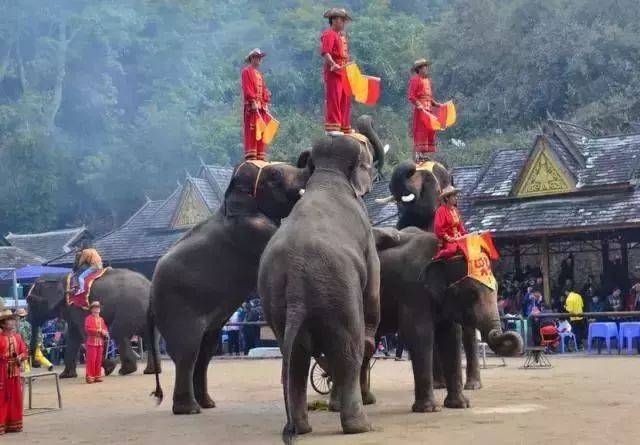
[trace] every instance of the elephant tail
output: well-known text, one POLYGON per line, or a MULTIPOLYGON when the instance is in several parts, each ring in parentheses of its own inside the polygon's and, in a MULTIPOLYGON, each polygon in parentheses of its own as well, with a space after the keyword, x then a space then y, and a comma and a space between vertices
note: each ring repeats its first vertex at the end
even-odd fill
POLYGON ((293 386, 289 383, 293 381, 293 372, 291 360, 293 351, 299 336, 305 317, 304 311, 294 311, 288 306, 287 311, 286 324, 284 338, 282 346, 283 364, 283 376, 286 380, 282 383, 285 384, 285 404, 287 416, 287 423, 284 428, 282 434, 282 440, 287 445, 293 445, 297 433, 291 410, 294 409, 293 398, 293 386))
POLYGON ((150 395, 154 397, 156 401, 156 405, 160 405, 163 399, 163 393, 160 382, 159 373, 159 363, 156 361, 160 359, 157 353, 157 347, 155 339, 155 318, 153 312, 151 299, 147 311, 147 328, 149 335, 151 345, 150 347, 151 355, 153 358, 156 386, 154 391, 150 395))

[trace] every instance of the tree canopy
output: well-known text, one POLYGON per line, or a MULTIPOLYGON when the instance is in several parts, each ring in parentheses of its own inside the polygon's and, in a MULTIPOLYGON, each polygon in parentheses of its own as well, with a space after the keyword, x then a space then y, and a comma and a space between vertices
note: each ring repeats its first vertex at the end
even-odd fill
MULTIPOLYGON (((205 0, 114 0, 106 3, 87 0, 0 0, 0 167, 0 232, 38 231, 86 223, 96 234, 116 227, 148 197, 164 198, 187 169, 193 171, 200 162, 233 164, 242 157, 239 75, 246 52, 258 46, 269 54, 262 66, 273 97, 272 112, 281 120, 281 129, 270 151, 272 159, 291 160, 322 133, 323 95, 318 39, 325 22, 321 13, 334 2, 306 0, 228 0, 222 3, 205 0)), ((356 17, 349 30, 351 52, 365 73, 382 77, 383 93, 377 107, 355 106, 354 114, 371 113, 384 139, 392 145, 390 165, 409 156, 411 148, 408 126, 410 111, 405 95, 412 60, 426 56, 433 62, 433 81, 437 100, 452 99, 457 103, 459 122, 440 136, 440 147, 450 164, 480 163, 497 147, 529 144, 529 132, 550 114, 608 132, 625 131, 640 118, 640 2, 633 0, 348 0, 342 2, 356 17), (450 143, 452 139, 464 141, 464 146, 450 143)))

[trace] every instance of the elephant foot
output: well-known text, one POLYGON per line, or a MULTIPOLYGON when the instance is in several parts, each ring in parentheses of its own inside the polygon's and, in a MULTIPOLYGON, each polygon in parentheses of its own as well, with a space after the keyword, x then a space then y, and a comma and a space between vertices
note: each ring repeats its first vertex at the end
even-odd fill
POLYGON ((433 388, 436 389, 445 389, 446 387, 446 386, 445 382, 441 381, 434 381, 433 384, 433 388))
POLYGON ((130 363, 126 362, 128 363, 122 363, 118 372, 121 375, 127 375, 136 372, 138 366, 134 363, 130 363))
POLYGON ((174 400, 173 407, 173 413, 177 415, 182 415, 201 414, 201 408, 199 404, 194 400, 193 400, 189 402, 175 402, 174 400))
POLYGON ((467 380, 464 387, 465 390, 478 390, 482 388, 482 384, 480 380, 480 379, 471 378, 467 378, 467 380))
POLYGON ((377 400, 375 396, 371 391, 366 391, 368 392, 362 393, 362 397, 363 405, 371 405, 375 404, 377 400))
POLYGON ((161 366, 159 365, 156 367, 154 367, 148 364, 145 369, 144 368, 143 374, 154 374, 156 373, 156 369, 158 374, 161 374, 162 372, 161 366))
POLYGON ((59 374, 59 378, 63 379, 70 378, 77 378, 77 372, 74 370, 69 370, 65 369, 64 371, 59 374))
POLYGON ((328 406, 329 411, 332 412, 340 412, 341 410, 341 405, 340 401, 330 400, 328 406))
POLYGON ((438 412, 441 410, 439 406, 437 406, 435 400, 426 400, 424 401, 416 401, 412 407, 412 411, 418 413, 427 413, 438 412))
POLYGON ((372 426, 363 412, 361 415, 343 419, 341 423, 344 434, 356 434, 368 432, 372 430, 372 426))
POLYGON ((215 408, 216 406, 215 401, 207 394, 202 395, 204 396, 196 396, 196 400, 200 407, 204 409, 208 409, 215 408))
POLYGON ((462 409, 471 407, 470 406, 469 398, 468 400, 462 393, 457 395, 447 395, 444 401, 444 406, 448 408, 457 409, 462 409))
POLYGON ((111 360, 104 360, 103 364, 103 368, 105 372, 105 376, 107 376, 111 374, 115 370, 116 364, 111 360))
POLYGON ((306 434, 312 432, 312 428, 309 423, 308 420, 299 420, 294 423, 294 426, 295 434, 300 435, 306 434))

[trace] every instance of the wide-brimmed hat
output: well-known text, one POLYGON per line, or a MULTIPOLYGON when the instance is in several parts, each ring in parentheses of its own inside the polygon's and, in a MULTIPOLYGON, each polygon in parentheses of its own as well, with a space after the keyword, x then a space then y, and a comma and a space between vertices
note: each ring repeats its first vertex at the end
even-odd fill
POLYGON ((261 58, 265 57, 268 53, 264 52, 258 48, 254 48, 254 49, 250 51, 248 55, 245 58, 245 63, 249 63, 251 58, 255 56, 257 56, 261 58))
POLYGON ((10 319, 16 319, 16 316, 11 310, 7 309, 1 312, 0 313, 0 322, 10 319))
POLYGON ((428 59, 424 58, 420 58, 420 59, 415 60, 413 65, 412 70, 417 73, 418 69, 423 66, 426 66, 430 67, 431 63, 428 59))
POLYGON ((442 191, 440 195, 440 199, 444 199, 450 196, 455 195, 460 193, 460 190, 451 185, 447 185, 442 191))
POLYGON ((352 18, 344 8, 335 8, 335 7, 326 11, 323 15, 323 17, 328 19, 336 17, 340 17, 345 19, 346 20, 352 21, 353 19, 352 18))
POLYGON ((93 302, 89 305, 89 309, 91 309, 95 307, 100 308, 101 306, 100 302, 99 301, 95 301, 93 302))
POLYGON ((27 310, 24 309, 24 308, 20 308, 16 311, 16 315, 19 317, 26 317, 27 315, 27 310))

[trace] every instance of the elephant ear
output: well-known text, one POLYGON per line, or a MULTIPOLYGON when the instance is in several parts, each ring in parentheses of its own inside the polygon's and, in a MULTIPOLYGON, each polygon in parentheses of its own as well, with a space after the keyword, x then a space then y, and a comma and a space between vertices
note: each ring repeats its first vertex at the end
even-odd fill
POLYGON ((445 294, 448 287, 446 266, 447 268, 447 263, 442 260, 435 260, 426 265, 420 276, 420 280, 423 284, 426 291, 428 291, 439 304, 441 299, 445 294))
POLYGON ((314 169, 314 165, 311 156, 311 149, 307 149, 303 151, 302 151, 299 156, 296 164, 297 168, 304 169, 304 168, 308 168, 310 172, 311 173, 312 173, 314 169))
POLYGON ((382 228, 372 227, 372 231, 374 238, 377 250, 382 251, 387 249, 392 248, 398 245, 400 241, 400 233, 397 229, 389 228, 382 228))
POLYGON ((357 196, 361 197, 370 191, 373 180, 373 156, 365 144, 359 144, 360 146, 359 155, 355 164, 351 170, 349 180, 357 196))
POLYGON ((258 213, 258 209, 256 201, 252 194, 252 189, 244 184, 243 178, 234 175, 225 193, 224 204, 224 214, 228 217, 234 217, 246 215, 252 215, 258 213))

